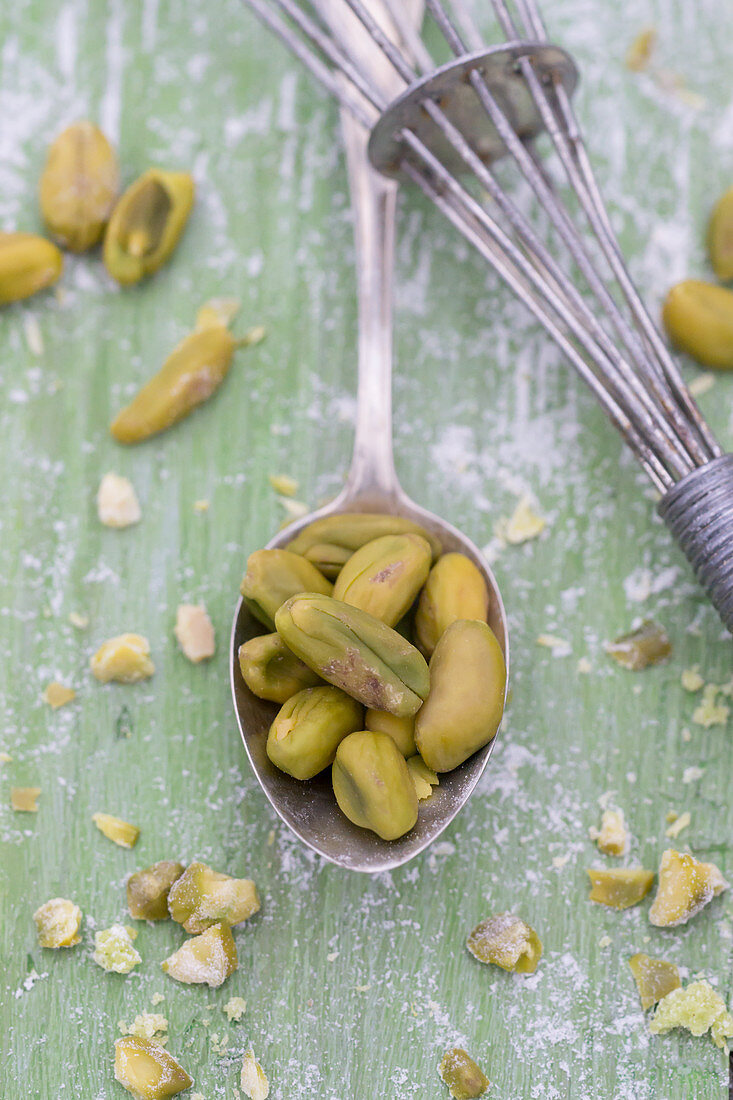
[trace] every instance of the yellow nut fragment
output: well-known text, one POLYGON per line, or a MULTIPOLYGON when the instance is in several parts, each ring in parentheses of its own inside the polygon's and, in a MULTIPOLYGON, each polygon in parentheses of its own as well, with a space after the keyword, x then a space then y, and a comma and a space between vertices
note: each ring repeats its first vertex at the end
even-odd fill
POLYGON ((238 299, 228 298, 209 299, 198 311, 196 317, 196 330, 202 330, 207 328, 219 326, 230 327, 238 312, 241 304, 238 299))
MULTIPOLYGON (((137 1015, 130 1026, 122 1020, 117 1023, 122 1035, 130 1035, 145 1039, 151 1039, 162 1045, 166 1045, 168 1041, 168 1019, 160 1013, 150 1013, 146 1011, 137 1015)), ((166 999, 160 994, 156 994, 152 999, 154 1004, 166 999), (155 1000, 156 996, 161 1000, 155 1000)))
POLYGON ((72 901, 62 898, 53 898, 42 905, 32 914, 36 925, 39 946, 46 948, 58 948, 74 946, 82 940, 79 933, 82 917, 81 909, 72 901))
POLYGON ((680 681, 683 688, 690 693, 695 693, 700 690, 705 686, 705 682, 699 671, 699 667, 697 665, 683 670, 680 677, 680 681))
POLYGON ((199 933, 218 922, 223 922, 232 927, 248 919, 260 910, 260 904, 255 883, 248 879, 237 879, 213 870, 202 862, 197 861, 190 864, 169 890, 168 907, 171 918, 191 933, 199 933))
POLYGON ((428 799, 432 794, 432 788, 439 785, 438 775, 426 765, 418 753, 406 759, 406 763, 415 787, 416 792, 419 802, 428 799))
POLYGON ((133 941, 137 934, 135 930, 117 923, 106 929, 95 932, 95 947, 92 957, 95 962, 106 971, 127 974, 143 960, 134 946, 133 941))
POLYGON ((239 1022, 246 1011, 246 1001, 240 997, 232 997, 223 1007, 223 1011, 226 1015, 229 1022, 239 1022))
POLYGON ((699 861, 689 854, 681 854, 673 849, 667 849, 662 856, 659 871, 659 887, 649 912, 650 923, 660 927, 669 927, 684 924, 714 898, 726 889, 728 885, 716 865, 699 861))
POLYGON ((733 186, 723 194, 714 206, 711 216, 708 231, 708 245, 711 262, 716 276, 723 281, 733 280, 733 186))
POLYGON ((178 243, 190 214, 194 198, 194 181, 188 173, 164 171, 153 167, 147 171, 125 191, 114 209, 105 233, 103 254, 106 267, 113 278, 123 285, 133 284, 157 271, 168 259, 178 243))
POLYGON ((689 279, 675 285, 669 292, 664 304, 662 317, 666 328, 674 344, 699 362, 710 367, 725 370, 733 369, 733 293, 729 289, 701 281, 689 279))
POLYGON ((184 871, 183 864, 167 860, 158 862, 149 867, 131 875, 126 888, 128 908, 131 916, 136 919, 159 920, 169 919, 168 898, 170 889, 184 871))
POLYGON ((125 821, 107 813, 97 812, 92 815, 93 822, 104 835, 119 846, 129 849, 134 847, 138 839, 140 832, 139 828, 125 821))
POLYGON ((638 953, 629 958, 629 964, 639 992, 642 1008, 646 1010, 659 1001, 681 985, 679 971, 675 964, 666 960, 653 958, 643 953, 638 953))
POLYGON ((531 498, 527 495, 523 495, 519 500, 511 517, 502 517, 495 526, 495 532, 500 541, 514 545, 518 545, 538 537, 546 527, 546 520, 534 512, 531 498))
POLYGON ((213 656, 215 651, 215 636, 213 626, 204 605, 180 604, 177 610, 177 616, 174 633, 185 656, 193 663, 198 663, 213 656))
POLYGON ((175 980, 187 984, 206 984, 212 988, 218 988, 238 967, 236 948, 230 926, 222 922, 213 925, 204 932, 189 939, 175 952, 161 963, 162 970, 175 980))
POLYGON ((42 216, 49 231, 61 245, 75 252, 82 252, 92 247, 99 241, 114 204, 119 184, 119 175, 116 155, 108 140, 98 127, 87 121, 80 121, 69 126, 58 136, 50 147, 39 187, 39 197, 42 216))
POLYGON ((651 620, 644 620, 639 627, 619 637, 605 646, 607 654, 625 669, 637 672, 665 660, 672 651, 672 646, 664 628, 651 620))
POLYGON ((448 1087, 450 1095, 454 1100, 473 1100, 484 1095, 491 1083, 480 1068, 463 1048, 454 1048, 447 1051, 443 1056, 438 1066, 438 1072, 441 1078, 448 1087))
POLYGON ((599 850, 606 854, 618 856, 624 855, 628 848, 629 838, 622 810, 607 809, 603 811, 600 831, 592 827, 589 831, 590 838, 596 841, 599 850))
POLYGON ((55 283, 61 274, 63 266, 63 256, 54 244, 42 237, 24 233, 0 233, 0 305, 24 299, 55 283))
POLYGON ((654 872, 641 868, 616 868, 612 869, 587 869, 591 884, 590 900, 618 909, 625 909, 636 905, 644 898, 651 888, 654 878, 654 872))
POLYGON ((652 26, 640 32, 633 40, 626 55, 626 67, 632 71, 641 71, 647 68, 656 42, 657 32, 652 26))
POLYGON ((133 633, 126 633, 107 640, 98 650, 91 659, 90 664, 91 670, 96 679, 103 683, 114 681, 128 684, 135 683, 152 676, 156 668, 150 658, 150 646, 146 637, 133 633))
POLYGON ((98 518, 103 525, 114 528, 124 528, 139 522, 141 518, 141 510, 135 490, 129 479, 111 472, 103 476, 98 490, 96 499, 98 518))
POLYGON ((193 1085, 193 1080, 177 1061, 160 1043, 153 1040, 136 1036, 126 1036, 115 1041, 115 1079, 138 1100, 167 1100, 193 1085))
POLYGON ((534 973, 542 954, 542 944, 536 932, 524 921, 513 913, 505 912, 491 916, 476 926, 467 938, 467 947, 471 954, 479 961, 486 964, 494 964, 505 970, 520 973, 534 973))
POLYGON ((415 719, 414 715, 400 717, 387 711, 367 709, 365 713, 365 730, 384 733, 391 737, 399 750, 405 758, 409 758, 417 752, 414 735, 415 719))
POLYGON ((269 474, 268 479, 275 492, 283 496, 292 497, 297 493, 299 485, 298 481, 288 475, 277 475, 269 474))
POLYGON ((266 1100, 269 1095, 269 1083, 262 1067, 256 1059, 252 1050, 248 1050, 244 1056, 240 1077, 240 1086, 245 1095, 250 1100, 266 1100))
POLYGON ((43 698, 46 703, 50 705, 53 709, 57 709, 71 702, 76 696, 76 692, 71 688, 65 686, 58 682, 54 681, 47 685, 43 693, 43 698))
POLYGON ((650 1023, 650 1031, 655 1034, 662 1034, 681 1026, 698 1037, 709 1031, 714 1043, 727 1055, 729 1051, 726 1040, 733 1037, 733 1017, 728 1011, 723 999, 706 980, 697 980, 687 986, 674 989, 661 999, 650 1023))
POLYGON ((38 812, 37 800, 41 793, 41 788, 37 787, 28 787, 24 788, 16 787, 11 787, 11 807, 13 811, 20 812, 30 812, 34 813, 38 812))

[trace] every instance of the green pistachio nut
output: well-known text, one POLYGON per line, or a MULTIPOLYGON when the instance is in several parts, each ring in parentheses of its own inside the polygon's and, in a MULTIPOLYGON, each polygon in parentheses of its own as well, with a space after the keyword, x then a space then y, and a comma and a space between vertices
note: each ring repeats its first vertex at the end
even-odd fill
POLYGON ((303 557, 288 550, 264 549, 253 552, 248 559, 246 572, 241 583, 240 590, 253 614, 272 631, 277 611, 287 599, 299 593, 308 592, 330 596, 332 587, 315 566, 303 557))
POLYGON ((130 915, 136 919, 159 920, 169 919, 168 896, 171 888, 184 872, 185 868, 180 862, 160 861, 145 869, 132 874, 127 884, 127 902, 130 915))
POLYGON ((55 283, 61 274, 63 266, 63 256, 54 244, 42 237, 26 233, 0 232, 0 305, 24 299, 55 283))
POLYGON ((338 804, 343 813, 357 826, 371 830, 384 840, 395 840, 409 831, 417 821, 418 801, 414 784, 404 759, 391 738, 385 734, 368 731, 350 733, 338 746, 332 770, 333 789, 338 804))
POLYGON ((431 551, 429 543, 421 535, 409 534, 382 536, 365 544, 351 556, 340 572, 334 586, 333 594, 335 598, 368 612, 393 628, 412 605, 430 571, 431 551))
POLYGON ((250 691, 259 698, 282 704, 303 689, 316 686, 321 683, 321 678, 290 652, 278 634, 273 633, 252 638, 239 647, 238 656, 241 673, 250 691))
POLYGON ((119 172, 116 154, 106 137, 97 126, 87 121, 79 121, 66 128, 51 145, 39 186, 39 197, 42 216, 49 231, 60 244, 74 252, 83 252, 98 244, 114 205, 119 185, 119 172))
POLYGON ((125 191, 114 209, 105 233, 103 258, 110 275, 123 285, 133 284, 154 273, 168 260, 181 237, 192 208, 194 197, 194 181, 188 173, 164 171, 153 167, 147 171, 125 191))
POLYGON ((702 364, 714 368, 725 370, 733 370, 733 291, 702 281, 689 279, 679 283, 671 288, 664 303, 662 316, 664 324, 674 344, 702 364))
POLYGON ((717 202, 711 215, 708 232, 708 244, 710 259, 716 276, 723 281, 733 280, 733 187, 725 192, 717 202))
POLYGON ((289 545, 289 549, 304 556, 316 564, 327 577, 335 578, 354 552, 369 542, 382 536, 412 533, 420 536, 430 543, 433 558, 437 558, 442 550, 437 539, 416 523, 399 516, 377 513, 342 513, 324 517, 314 521, 303 529, 289 545))
POLYGON ((415 721, 415 739, 418 750, 428 766, 436 772, 449 772, 494 738, 503 714, 506 679, 506 667, 501 647, 487 623, 471 620, 458 620, 450 625, 438 642, 430 662, 430 692, 415 721))
POLYGON ((442 556, 433 567, 421 592, 415 617, 415 634, 418 645, 422 652, 428 656, 432 654, 439 639, 451 623, 460 619, 473 619, 486 621, 489 603, 489 593, 483 574, 471 560, 461 553, 451 552, 442 556))
POLYGON ((340 688, 367 707, 378 710, 385 710, 402 717, 414 714, 427 696, 430 679, 427 665, 421 654, 397 632, 366 612, 330 597, 311 592, 294 596, 282 605, 275 618, 276 627, 285 644, 302 660, 325 680, 340 688))
POLYGON ((270 727, 266 749, 269 758, 275 766, 299 780, 310 779, 332 764, 339 744, 347 735, 363 727, 363 709, 361 705, 338 688, 328 685, 301 690, 284 704, 270 727))
POLYGON ((384 710, 367 709, 365 716, 365 728, 370 731, 384 733, 391 737, 404 757, 410 757, 416 753, 414 734, 414 716, 399 717, 384 710))

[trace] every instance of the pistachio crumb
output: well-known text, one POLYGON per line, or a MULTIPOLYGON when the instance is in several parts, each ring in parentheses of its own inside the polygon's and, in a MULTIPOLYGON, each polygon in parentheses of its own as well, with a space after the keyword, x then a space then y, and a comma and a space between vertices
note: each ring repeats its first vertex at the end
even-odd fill
POLYGON ((240 1086, 245 1095, 250 1100, 266 1100, 269 1094, 269 1084, 266 1076, 260 1064, 256 1059, 252 1050, 248 1050, 244 1055, 240 1078, 240 1086))
POLYGON ((683 784, 689 784, 697 781, 702 778, 705 773, 705 769, 701 768, 698 766, 693 765, 684 769, 682 779, 683 784))
POLYGON ((546 520, 533 511, 531 498, 525 493, 520 498, 511 517, 501 517, 495 527, 495 535, 504 542, 513 545, 517 545, 538 537, 547 525, 546 520))
POLYGON ((626 59, 626 66, 629 70, 637 72, 642 71, 648 67, 656 43, 657 33, 654 27, 647 27, 635 36, 627 52, 626 59))
POLYGON ((269 474, 269 480, 270 484, 277 494, 287 497, 294 497, 300 485, 297 480, 287 475, 277 475, 269 474))
POLYGON ((629 836, 624 817, 623 811, 618 809, 604 809, 602 814, 601 827, 600 831, 593 827, 589 829, 590 838, 596 842, 599 850, 609 855, 622 856, 628 851, 629 836))
POLYGON ((17 812, 29 812, 34 813, 38 812, 37 800, 41 793, 41 788, 37 787, 11 787, 11 808, 17 812))
POLYGON ((138 839, 140 832, 139 828, 121 819, 106 813, 97 812, 92 815, 93 822, 103 834, 119 846, 130 849, 134 847, 138 839))
POLYGON ((729 1012, 723 999, 706 979, 691 982, 688 986, 674 989, 659 1001, 656 1012, 650 1023, 650 1031, 654 1034, 663 1034, 677 1027, 683 1027, 697 1037, 709 1031, 714 1043, 728 1055, 729 1049, 726 1040, 733 1037, 733 1018, 729 1012))
POLYGON ((281 503, 285 510, 288 521, 298 519, 308 514, 309 510, 309 506, 305 502, 289 498, 281 498, 281 503))
POLYGON ((564 657, 569 655, 572 649, 571 644, 565 640, 552 634, 540 634, 536 639, 536 644, 543 647, 551 649, 553 657, 564 657))
POLYGON ((610 936, 606 934, 600 938, 599 943, 599 947, 605 948, 611 945, 612 941, 610 936))
POLYGON ((73 701, 76 696, 74 689, 68 687, 56 681, 53 681, 48 684, 43 693, 43 700, 55 710, 73 701))
POLYGON ((78 630, 83 630, 87 628, 89 624, 89 617, 76 612, 70 612, 68 618, 69 623, 78 630))
POLYGON ((729 706, 723 703, 718 703, 718 696, 722 689, 721 685, 708 683, 704 686, 701 702, 692 714, 692 722, 707 729, 718 725, 722 726, 726 725, 730 710, 729 706))
POLYGON ((589 674, 592 670, 592 665, 590 661, 587 657, 582 657, 578 660, 577 667, 577 672, 580 674, 589 674))
POLYGON ((134 1021, 129 1025, 122 1021, 117 1022, 120 1032, 124 1035, 128 1035, 157 1042, 161 1045, 166 1045, 168 1038, 168 1019, 160 1013, 143 1012, 135 1017, 134 1021))
POLYGON ((204 605, 180 604, 177 610, 177 617, 174 632, 183 653, 192 663, 198 663, 213 656, 215 651, 215 636, 213 626, 204 605))
POLYGON ((194 502, 194 511, 199 514, 204 513, 208 511, 210 507, 210 503, 208 499, 199 499, 194 502))
POLYGON ((28 348, 34 356, 41 357, 44 353, 44 342, 37 316, 30 314, 25 316, 23 324, 25 337, 28 348))
POLYGON ((165 1000, 165 995, 159 992, 154 992, 150 999, 153 1006, 156 1006, 161 1003, 165 1000))
POLYGON ((683 670, 681 674, 681 684, 684 689, 689 692, 694 693, 703 688, 705 682, 702 676, 700 675, 698 665, 683 670))
POLYGON ((712 372, 703 372, 689 382, 688 389, 693 396, 698 397, 706 393, 712 388, 715 383, 715 378, 712 372))
POLYGON ((5 764, 13 762, 13 757, 9 753, 2 751, 0 754, 0 764, 5 764))
POLYGON ((688 727, 684 727, 681 732, 681 737, 684 742, 690 742, 692 738, 691 732, 688 727))
POLYGON ((240 997, 232 997, 223 1007, 222 1011, 225 1013, 229 1022, 239 1022, 246 1011, 246 1001, 240 997))
POLYGON ((689 826, 691 819, 690 811, 685 811, 674 820, 665 831, 666 838, 677 838, 682 831, 689 826))
POLYGON ((104 971, 127 974, 136 966, 143 961, 133 944, 133 940, 138 936, 136 930, 117 923, 109 928, 95 932, 95 947, 92 958, 104 971))
POLYGON ((129 479, 110 472, 103 476, 97 495, 97 508, 99 520, 103 525, 114 528, 124 528, 139 522, 141 518, 141 510, 135 490, 129 479))
POLYGON ((556 869, 562 869, 569 861, 571 857, 570 854, 561 855, 552 857, 552 866, 556 869))
POLYGON ((37 929, 38 943, 40 947, 54 949, 74 946, 82 940, 79 933, 82 917, 81 909, 72 900, 57 897, 51 899, 42 905, 34 912, 33 917, 37 929))

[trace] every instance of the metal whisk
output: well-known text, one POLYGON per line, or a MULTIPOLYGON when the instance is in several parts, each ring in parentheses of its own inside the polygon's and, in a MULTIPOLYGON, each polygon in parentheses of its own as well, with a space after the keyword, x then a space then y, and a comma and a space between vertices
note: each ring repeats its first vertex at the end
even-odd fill
POLYGON ((438 67, 405 17, 401 0, 244 0, 349 111, 371 130, 369 150, 373 166, 386 175, 414 182, 497 271, 546 330, 595 395, 661 495, 658 510, 682 548, 728 629, 733 632, 733 455, 724 454, 699 411, 629 275, 596 182, 571 101, 578 75, 569 54, 550 43, 535 0, 514 0, 514 14, 506 0, 491 0, 499 28, 506 41, 491 47, 483 45, 464 0, 426 0, 426 7, 455 59, 438 67), (491 165, 503 155, 511 157, 565 249, 561 260, 496 178, 491 165), (389 101, 372 81, 361 50, 352 48, 354 25, 366 30, 403 85, 402 93, 389 101), (586 232, 580 231, 538 157, 532 139, 546 131, 581 210, 586 232), (385 12, 394 26, 384 31, 385 12), (578 284, 567 272, 573 264, 578 284))

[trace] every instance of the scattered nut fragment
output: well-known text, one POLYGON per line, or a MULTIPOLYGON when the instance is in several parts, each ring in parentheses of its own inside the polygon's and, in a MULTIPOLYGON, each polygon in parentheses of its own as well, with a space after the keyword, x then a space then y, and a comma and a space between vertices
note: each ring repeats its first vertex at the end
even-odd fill
POLYGON ((255 883, 248 879, 237 879, 215 871, 203 863, 197 861, 190 864, 169 890, 168 909, 173 920, 183 925, 186 931, 193 934, 202 932, 218 922, 224 922, 231 927, 243 922, 259 911, 260 905, 255 883))
POLYGON ((139 828, 125 821, 107 813, 97 812, 92 815, 92 819, 97 828, 107 837, 119 846, 125 848, 130 849, 134 847, 138 839, 140 832, 139 828))
POLYGON ((177 610, 177 618, 174 630, 175 635, 185 656, 193 663, 198 663, 213 656, 215 651, 215 638, 213 626, 204 605, 180 604, 177 610))
POLYGON ((683 830, 688 827, 691 821, 691 816, 689 811, 685 811, 680 815, 675 815, 673 820, 669 825, 665 832, 665 836, 668 838, 676 839, 683 830))
POLYGON ((199 499, 194 502, 194 511, 197 513, 202 514, 208 511, 210 507, 210 503, 208 499, 199 499))
POLYGON ((44 356, 44 345, 42 332, 37 318, 33 315, 29 315, 24 318, 23 327, 27 345, 32 354, 38 357, 44 356))
POLYGON ((438 775, 427 766, 418 753, 406 759, 407 766, 415 786, 416 793, 419 801, 423 801, 429 798, 433 793, 432 788, 439 785, 438 775))
POLYGON ((71 702, 76 696, 76 692, 71 688, 67 687, 55 681, 48 684, 43 693, 43 700, 55 710, 71 702))
POLYGON ((612 869, 587 869, 591 884, 590 900, 618 909, 625 909, 636 905, 644 898, 651 888, 654 878, 654 872, 641 868, 616 868, 612 869))
POLYGON ((626 56, 626 67, 632 71, 641 71, 647 68, 656 42, 657 32, 652 26, 643 30, 633 39, 626 56))
POLYGON ((95 947, 92 958, 104 971, 127 974, 143 960, 135 948, 133 942, 137 935, 137 931, 117 923, 109 928, 95 932, 95 947))
POLYGON ((718 279, 722 281, 729 281, 733 279, 733 187, 727 190, 716 202, 711 215, 708 231, 708 248, 713 269, 718 279))
POLYGON ((596 842, 599 850, 609 855, 622 856, 628 851, 629 837, 625 822, 623 810, 605 809, 602 814, 601 829, 590 828, 589 832, 590 838, 596 842))
POLYGON ((681 854, 673 849, 667 849, 662 856, 659 871, 659 887, 649 912, 650 922, 659 927, 671 927, 685 923, 728 886, 719 869, 714 864, 701 862, 688 854, 681 854))
POLYGON ((89 617, 76 612, 71 612, 68 617, 69 623, 78 630, 85 630, 89 624, 89 617))
POLYGON ((691 693, 695 693, 704 687, 705 682, 702 676, 700 675, 698 666, 694 666, 683 670, 680 678, 682 687, 687 691, 691 693))
POLYGON ((275 492, 283 496, 289 497, 293 497, 297 492, 299 485, 297 480, 287 475, 275 475, 269 474, 268 478, 271 486, 275 492))
POLYGON ((13 811, 20 812, 30 812, 34 813, 38 812, 37 800, 41 793, 41 788, 37 787, 28 787, 24 788, 16 787, 11 787, 11 807, 13 811))
POLYGON ((160 861, 145 869, 133 873, 127 883, 126 891, 128 908, 131 916, 136 919, 155 920, 164 920, 169 918, 168 899, 170 889, 184 871, 184 866, 177 861, 160 861))
MULTIPOLYGON (((129 1035, 144 1039, 153 1040, 161 1045, 166 1045, 168 1041, 168 1019, 160 1013, 143 1012, 135 1017, 133 1023, 129 1025, 123 1021, 118 1021, 118 1027, 123 1035, 129 1035)), ((165 999, 160 993, 150 999, 156 1004, 165 999), (155 1000, 156 996, 159 1000, 155 1000)))
POLYGON ((721 691, 721 686, 714 683, 707 683, 703 690, 701 702, 692 714, 692 722, 705 728, 710 728, 714 726, 725 726, 729 716, 730 708, 727 704, 718 702, 718 696, 721 691))
POLYGON ((211 925, 205 932, 189 939, 175 952, 161 963, 162 970, 176 980, 186 984, 206 984, 212 988, 217 988, 236 970, 238 965, 236 949, 230 926, 224 922, 211 925))
POLYGON ((511 517, 503 517, 496 523, 495 532, 500 540, 513 545, 517 545, 539 536, 547 525, 546 520, 533 511, 531 498, 527 495, 523 495, 519 500, 511 517))
POLYGON ((72 947, 82 940, 79 933, 82 917, 81 909, 72 901, 62 898, 53 898, 42 905, 34 912, 33 916, 37 929, 39 947, 52 948, 72 947))
POLYGON ((239 1022, 246 1011, 246 1001, 240 997, 232 997, 223 1007, 223 1011, 226 1015, 229 1021, 239 1022))
POLYGON ((650 1023, 650 1031, 654 1034, 663 1034, 677 1027, 682 1027, 699 1037, 709 1030, 714 1044, 728 1054, 727 1039, 733 1037, 733 1017, 728 1011, 724 1000, 713 988, 707 980, 699 980, 691 983, 687 986, 674 989, 661 999, 650 1023))
POLYGON ((471 1100, 483 1096, 489 1086, 490 1082, 480 1068, 463 1048, 454 1048, 447 1051, 443 1056, 438 1066, 438 1074, 449 1088, 450 1096, 456 1100, 471 1100))
POLYGON ((5 751, 0 751, 0 764, 5 764, 13 762, 13 757, 5 751))
POLYGON ((689 382, 688 387, 691 394, 696 398, 705 394, 715 385, 715 377, 713 373, 709 372, 703 372, 689 382))
POLYGON ((244 1056, 240 1078, 240 1086, 246 1096, 251 1100, 266 1100, 269 1094, 269 1085, 268 1080, 260 1064, 256 1059, 252 1050, 248 1050, 244 1056))
POLYGON ((492 963, 508 971, 519 973, 533 973, 536 969, 542 953, 542 943, 534 930, 519 917, 507 911, 488 918, 475 927, 467 939, 467 947, 471 954, 479 961, 486 964, 492 963))
POLYGON ((122 683, 135 683, 152 676, 155 670, 155 666, 149 656, 150 652, 149 642, 144 636, 132 633, 125 633, 109 640, 102 645, 91 659, 90 664, 92 672, 96 679, 103 683, 114 681, 122 683))
POLYGON ((644 620, 639 627, 619 637, 606 645, 606 653, 627 670, 638 671, 665 660, 672 651, 672 646, 664 628, 651 620, 644 620))
POLYGON ((629 963, 640 997, 642 1009, 646 1010, 659 1001, 681 984, 678 967, 674 963, 661 959, 654 958, 642 953, 638 953, 630 957, 629 963))
POLYGON ((177 1061, 160 1043, 153 1040, 136 1036, 129 1036, 115 1040, 115 1078, 138 1100, 167 1100, 193 1085, 193 1080, 177 1061))
POLYGON ((109 472, 103 477, 98 490, 96 499, 98 518, 103 525, 113 528, 124 528, 139 522, 141 518, 141 510, 134 487, 128 478, 109 472))

